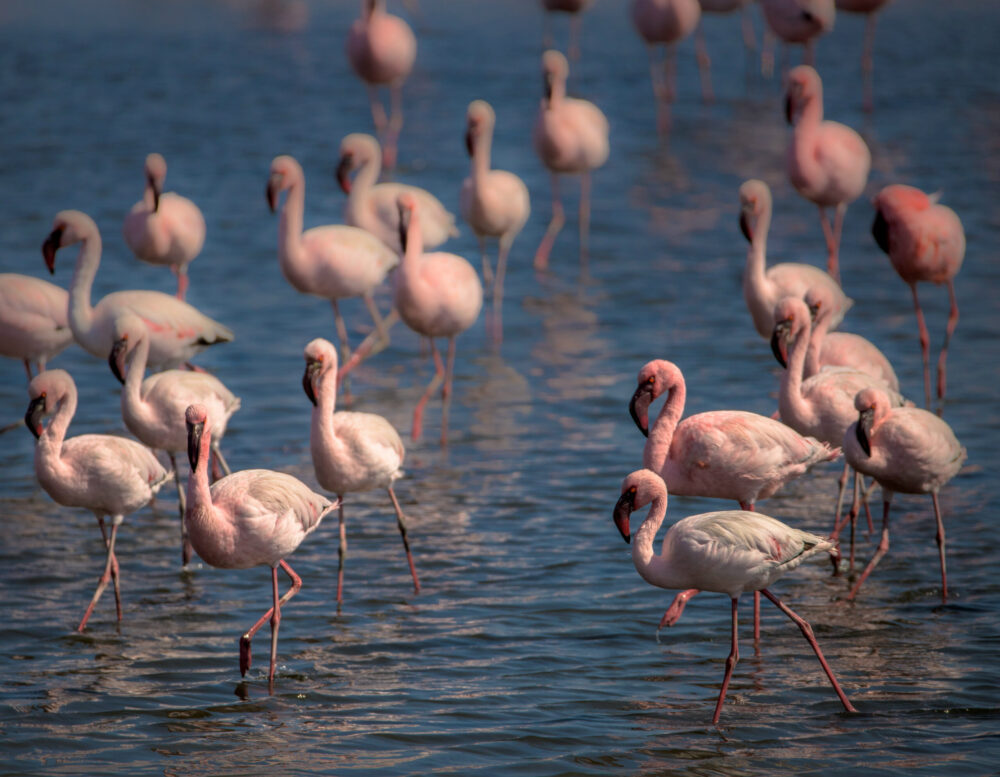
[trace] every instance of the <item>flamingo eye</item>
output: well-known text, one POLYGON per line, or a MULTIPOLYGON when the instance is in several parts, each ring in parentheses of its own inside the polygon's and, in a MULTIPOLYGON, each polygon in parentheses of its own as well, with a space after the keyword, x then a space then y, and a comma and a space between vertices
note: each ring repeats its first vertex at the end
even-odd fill
POLYGON ((637 490, 636 486, 631 486, 629 489, 629 493, 631 494, 635 494, 637 491, 637 490))
POLYGON ((651 384, 655 384, 656 380, 655 376, 651 376, 647 379, 647 383, 651 384))

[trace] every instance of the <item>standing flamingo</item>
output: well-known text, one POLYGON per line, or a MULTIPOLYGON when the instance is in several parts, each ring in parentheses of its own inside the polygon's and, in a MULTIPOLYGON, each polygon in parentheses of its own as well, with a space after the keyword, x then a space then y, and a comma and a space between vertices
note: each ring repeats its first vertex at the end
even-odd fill
MULTIPOLYGON (((680 369, 671 362, 659 359, 648 362, 639 372, 638 385, 630 401, 629 411, 638 428, 648 437, 643 453, 643 465, 666 480, 672 493, 679 495, 734 499, 744 511, 754 511, 757 500, 768 498, 789 481, 803 474, 816 463, 836 459, 841 451, 811 437, 805 437, 779 421, 746 411, 712 411, 699 413, 681 420, 686 398, 686 385, 680 369), (667 398, 650 431, 648 422, 648 407, 665 392, 667 398)), ((695 590, 679 594, 661 621, 661 626, 675 624, 695 590)), ((755 638, 759 638, 759 594, 755 594, 755 638)))
POLYGON ((187 485, 187 511, 185 517, 191 542, 198 555, 211 566, 228 569, 244 569, 265 564, 271 567, 273 606, 240 638, 240 671, 243 676, 251 665, 251 640, 262 625, 270 619, 271 639, 269 686, 274 681, 277 639, 282 606, 300 590, 302 581, 285 560, 337 505, 310 489, 297 479, 284 473, 261 469, 244 470, 228 475, 209 486, 208 466, 212 429, 208 409, 196 404, 188 407, 185 412, 191 473, 187 485), (277 570, 280 565, 292 581, 291 588, 279 599, 277 570))
POLYGON ((310 438, 312 457, 317 480, 323 488, 336 494, 339 506, 339 530, 340 534, 337 596, 338 608, 342 600, 344 568, 347 546, 343 507, 344 494, 385 488, 392 502, 416 593, 421 589, 410 549, 404 516, 393 489, 393 482, 403 474, 404 446, 395 428, 381 416, 369 413, 340 411, 335 413, 337 386, 337 354, 331 343, 319 337, 308 343, 304 352, 306 366, 302 387, 313 405, 310 438))
POLYGON ((771 338, 774 322, 774 307, 780 299, 786 296, 804 297, 809 288, 821 287, 827 290, 832 300, 830 328, 834 328, 854 302, 843 293, 839 285, 828 273, 811 265, 800 263, 781 263, 766 267, 766 247, 772 211, 771 191, 767 184, 757 179, 750 179, 742 184, 739 190, 740 206, 740 229, 750 243, 743 278, 743 293, 755 327, 762 337, 771 338))
POLYGON ((378 238, 364 229, 345 225, 331 225, 315 227, 303 232, 305 180, 301 166, 292 156, 279 156, 272 160, 267 188, 267 199, 272 212, 276 210, 280 192, 288 191, 281 213, 278 232, 278 258, 282 273, 291 285, 300 292, 329 299, 334 313, 337 331, 345 363, 341 376, 350 371, 368 355, 387 346, 389 342, 389 328, 379 312, 373 297, 375 288, 384 281, 387 273, 398 264, 398 256, 378 238), (375 324, 375 339, 372 349, 356 353, 352 359, 346 327, 339 311, 338 300, 361 296, 375 324))
POLYGON ((889 513, 894 492, 931 495, 937 526, 937 540, 942 582, 942 601, 946 603, 948 594, 945 555, 945 532, 938 497, 938 490, 956 475, 967 457, 966 450, 958 441, 949 425, 933 413, 914 407, 893 407, 883 390, 868 387, 856 395, 854 404, 859 414, 858 420, 846 430, 843 440, 844 457, 857 470, 874 478, 881 486, 884 504, 881 540, 876 552, 848 595, 848 599, 853 599, 865 580, 889 549, 889 513))
POLYGON ((787 153, 787 170, 790 181, 799 193, 818 207, 828 250, 828 272, 839 284, 839 248, 844 215, 848 205, 861 195, 866 185, 871 165, 871 153, 859 134, 845 125, 823 119, 823 103, 822 82, 817 72, 810 65, 801 65, 790 71, 786 95, 786 117, 793 130, 787 153), (829 206, 836 209, 832 228, 826 211, 829 206))
POLYGON ((464 180, 460 195, 460 212, 479 240, 481 250, 484 283, 493 282, 493 318, 494 337, 498 342, 502 336, 501 312, 506 261, 511 245, 530 215, 530 201, 528 189, 521 178, 507 171, 491 169, 490 163, 495 114, 488 102, 477 100, 468 105, 467 118, 466 144, 471 160, 470 175, 464 180), (494 280, 486 252, 485 242, 487 237, 499 238, 496 276, 494 280))
POLYGON ((187 265, 200 254, 205 240, 206 226, 201 210, 189 199, 172 192, 161 193, 168 166, 159 153, 151 153, 145 160, 146 183, 143 198, 134 205, 123 222, 123 233, 126 244, 138 259, 151 264, 169 266, 178 279, 176 298, 184 300, 188 286, 187 265))
POLYGON ((50 273, 54 273, 56 252, 61 248, 78 242, 82 243, 69 291, 68 319, 74 338, 86 350, 99 358, 107 359, 113 344, 113 322, 118 315, 130 310, 142 318, 150 332, 149 365, 154 368, 173 366, 186 362, 207 346, 232 340, 234 336, 229 329, 201 313, 189 304, 161 292, 141 290, 115 292, 107 295, 94 307, 90 304, 91 289, 101 258, 101 238, 96 225, 91 218, 82 212, 69 210, 58 213, 55 218, 52 231, 42 246, 43 257, 50 273))
POLYGON ((774 64, 774 36, 779 37, 786 44, 802 44, 804 49, 804 64, 812 65, 815 59, 814 46, 815 39, 831 31, 834 27, 836 8, 834 0, 759 0, 766 21, 762 57, 762 69, 767 78, 773 74, 774 64))
POLYGON ((123 385, 121 396, 121 413, 126 426, 141 442, 153 449, 165 451, 171 463, 178 492, 182 545, 182 564, 186 566, 190 560, 191 548, 184 519, 186 504, 175 455, 187 448, 187 431, 182 419, 187 406, 196 403, 206 407, 211 416, 213 429, 212 452, 226 473, 231 473, 219 447, 229 419, 240 408, 240 400, 216 377, 206 372, 186 370, 168 370, 155 373, 144 379, 150 346, 150 335, 143 321, 133 313, 127 312, 116 319, 114 327, 115 341, 108 359, 112 372, 123 385))
POLYGON ((746 51, 749 55, 756 51, 756 42, 752 19, 750 13, 750 4, 753 0, 699 0, 702 18, 695 30, 695 40, 698 64, 702 83, 703 99, 708 102, 714 101, 714 96, 711 80, 711 63, 703 30, 704 14, 720 15, 730 13, 737 10, 741 11, 742 34, 746 51))
POLYGON ((346 44, 347 57, 354 71, 367 86, 376 132, 384 148, 383 162, 388 169, 395 165, 399 135, 403 122, 402 99, 402 85, 411 72, 416 56, 416 40, 411 27, 401 18, 385 11, 385 0, 361 0, 361 16, 351 25, 346 44), (388 86, 390 94, 390 113, 388 117, 378 97, 377 86, 388 86))
POLYGON ((650 511, 637 532, 632 549, 633 562, 641 577, 650 584, 666 589, 691 588, 728 594, 732 603, 731 649, 712 722, 717 725, 733 671, 739 658, 737 632, 737 607, 739 596, 746 591, 761 592, 796 624, 814 651, 827 677, 847 712, 857 711, 845 695, 826 661, 809 624, 768 590, 768 586, 812 556, 832 549, 832 543, 825 539, 790 527, 766 515, 748 511, 720 511, 689 516, 672 525, 665 535, 660 556, 655 554, 654 539, 666 515, 668 496, 666 484, 655 472, 645 469, 635 471, 625 478, 613 515, 614 521, 625 541, 630 543, 630 514, 651 503, 650 511))
POLYGON ((890 0, 836 0, 836 6, 838 10, 854 13, 865 13, 866 21, 861 66, 863 81, 863 110, 870 113, 874 108, 873 93, 874 41, 877 13, 890 0))
MULTIPOLYGON (((648 48, 653 91, 657 104, 657 125, 660 132, 668 131, 670 124, 670 104, 674 101, 676 94, 676 43, 692 34, 698 26, 701 15, 701 6, 697 0, 633 0, 631 12, 634 25, 648 48), (657 61, 656 48, 662 44, 666 50, 665 65, 657 61), (663 76, 659 75, 662 68, 663 76)), ((699 61, 703 54, 699 48, 699 61)), ((706 84, 703 77, 703 91, 706 84)))
POLYGON ((875 198, 876 216, 872 229, 877 244, 889 257, 898 274, 911 288, 917 318, 923 362, 925 392, 927 407, 931 406, 931 385, 929 359, 929 337, 917 292, 917 283, 921 281, 948 285, 950 308, 944 341, 937 365, 937 396, 943 402, 946 390, 946 363, 948 346, 958 321, 959 314, 954 288, 954 279, 961 267, 965 252, 966 242, 961 220, 953 210, 937 202, 937 196, 929 196, 914 187, 896 184, 885 187, 875 198))
POLYGON ((580 56, 580 42, 582 23, 582 12, 593 3, 593 0, 542 0, 542 5, 545 11, 545 27, 543 37, 543 46, 547 49, 553 46, 550 25, 550 17, 553 12, 562 12, 569 15, 569 37, 568 54, 570 59, 577 60, 580 56))
POLYGON ((446 444, 449 408, 454 367, 456 336, 470 327, 477 320, 482 304, 482 285, 474 268, 462 257, 446 252, 425 253, 422 238, 422 213, 416 197, 405 192, 399 199, 400 238, 404 251, 402 261, 394 277, 394 301, 401 318, 415 332, 429 338, 435 366, 435 375, 418 402, 413 415, 412 436, 415 442, 421 436, 424 407, 432 394, 442 385, 442 444, 446 444), (433 339, 437 337, 448 337, 447 368, 443 367, 441 358, 433 339))
POLYGON ((32 378, 32 362, 38 373, 43 372, 49 359, 53 358, 73 342, 73 335, 68 323, 68 294, 66 290, 44 280, 20 274, 2 273, 0 277, 0 355, 21 360, 24 364, 29 382, 32 378))
POLYGON ((437 198, 424 189, 410 185, 395 183, 376 184, 381 170, 379 143, 369 135, 354 132, 342 140, 336 175, 340 186, 348 198, 344 213, 345 223, 369 231, 398 253, 402 253, 397 200, 402 193, 409 193, 420 203, 423 228, 426 233, 426 247, 433 248, 458 235, 454 217, 437 198), (357 169, 358 173, 352 181, 350 174, 357 169))
POLYGON ((541 101, 533 131, 533 143, 538 156, 551 173, 553 202, 551 219, 534 259, 536 269, 547 269, 551 248, 565 220, 558 187, 558 174, 579 174, 581 178, 579 221, 581 259, 586 263, 590 213, 589 198, 591 171, 603 165, 609 154, 609 127, 605 115, 591 102, 566 96, 566 84, 569 68, 566 58, 558 51, 548 50, 543 55, 543 72, 545 83, 545 96, 541 101))
POLYGON ((74 381, 66 371, 56 369, 43 372, 33 378, 28 387, 30 402, 25 417, 25 424, 37 440, 34 459, 35 472, 40 484, 55 502, 65 506, 86 508, 93 512, 98 521, 107 550, 105 568, 90 602, 76 630, 82 632, 108 582, 113 581, 118 621, 122 619, 118 563, 115 553, 115 542, 118 529, 125 516, 148 504, 172 474, 164 469, 150 450, 135 441, 112 435, 86 434, 66 439, 66 433, 77 406, 77 391, 74 381), (105 529, 104 517, 111 518, 110 537, 105 529), (42 418, 54 414, 47 427, 43 428, 42 418))

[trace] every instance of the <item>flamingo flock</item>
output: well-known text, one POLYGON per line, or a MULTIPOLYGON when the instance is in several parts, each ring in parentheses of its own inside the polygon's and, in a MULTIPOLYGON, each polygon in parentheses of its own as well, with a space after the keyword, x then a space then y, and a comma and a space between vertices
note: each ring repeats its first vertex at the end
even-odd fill
MULTIPOLYGON (((350 495, 375 489, 389 494, 416 597, 421 591, 406 517, 393 486, 403 476, 404 438, 381 413, 337 409, 351 399, 340 383, 363 361, 375 370, 397 320, 428 343, 434 374, 413 406, 409 438, 420 445, 428 404, 441 392, 440 447, 448 446, 451 400, 467 388, 455 375, 458 338, 476 325, 490 290, 492 342, 500 349, 505 276, 528 258, 513 246, 532 215, 528 186, 519 173, 492 168, 493 140, 508 142, 510 132, 487 101, 475 98, 463 116, 469 175, 455 186, 459 214, 479 243, 481 271, 460 254, 436 249, 459 234, 455 217, 436 195, 414 183, 381 180, 400 158, 404 82, 417 61, 417 41, 409 24, 386 10, 385 0, 362 0, 360 16, 346 33, 347 59, 369 93, 376 136, 352 131, 340 141, 334 176, 345 196, 343 222, 305 228, 305 171, 294 157, 281 153, 260 173, 270 210, 277 213, 277 260, 283 277, 300 294, 330 301, 339 348, 316 332, 303 332, 305 371, 300 384, 312 406, 307 434, 315 481, 328 497, 290 474, 266 469, 230 470, 220 444, 243 402, 218 378, 192 363, 200 351, 234 341, 236 332, 185 302, 189 265, 205 247, 206 219, 190 199, 163 190, 167 162, 155 151, 145 158, 145 193, 124 218, 124 245, 143 262, 170 267, 177 278, 176 295, 150 290, 116 291, 90 302, 104 247, 96 222, 81 211, 59 211, 42 246, 44 265, 55 275, 58 251, 80 244, 68 290, 28 275, 0 274, 0 354, 23 362, 29 383, 25 424, 35 438, 34 467, 38 482, 57 504, 93 511, 102 532, 106 562, 78 629, 84 631, 107 584, 113 584, 117 620, 124 618, 116 540, 123 518, 148 505, 168 480, 176 481, 184 567, 191 570, 192 552, 212 568, 271 567, 271 605, 239 638, 239 670, 244 676, 252 666, 251 640, 266 623, 271 629, 268 687, 274 685, 281 611, 303 584, 286 559, 337 510, 339 534, 336 598, 338 614, 343 603, 347 540, 344 506, 350 495), (107 363, 121 385, 121 423, 136 439, 100 434, 65 436, 79 404, 73 377, 47 364, 73 343, 107 363), (353 350, 340 302, 360 297, 374 330, 353 350), (487 256, 486 240, 498 241, 495 272, 487 256), (385 313, 375 299, 384 287, 393 302, 385 313), (376 94, 382 85, 391 91, 388 114, 376 94), (280 594, 279 567, 292 583, 280 594)), ((855 129, 825 119, 821 73, 806 63, 788 71, 784 89, 787 121, 786 171, 791 187, 820 210, 827 259, 825 269, 803 262, 767 263, 767 244, 774 208, 771 186, 755 177, 738 186, 739 226, 749 244, 741 287, 754 331, 769 342, 782 367, 775 418, 732 407, 684 415, 687 387, 679 364, 653 353, 642 368, 627 409, 646 441, 630 450, 640 468, 625 477, 612 516, 641 578, 655 587, 679 591, 658 625, 674 626, 691 598, 703 590, 730 596, 731 644, 711 722, 718 723, 738 659, 738 599, 754 593, 754 640, 760 641, 760 598, 768 599, 800 628, 845 711, 857 712, 821 651, 811 626, 770 589, 779 579, 815 557, 829 556, 843 574, 839 534, 851 525, 850 583, 838 605, 848 607, 889 549, 889 512, 894 493, 932 495, 943 601, 948 602, 945 530, 938 492, 960 473, 968 454, 944 419, 947 353, 959 319, 954 283, 967 247, 960 217, 933 196, 900 182, 869 192, 872 152, 855 129), (918 322, 927 410, 914 407, 889 360, 875 343, 837 327, 863 324, 864 316, 841 286, 840 243, 847 206, 874 193, 873 241, 911 290, 918 322), (803 528, 818 516, 796 515, 797 528, 758 512, 756 506, 793 482, 810 483, 810 471, 844 458, 831 531, 821 535, 803 528), (948 286, 950 313, 938 364, 937 413, 933 412, 928 334, 917 292, 920 281, 948 286), (881 541, 860 574, 853 569, 855 532, 865 476, 880 486, 884 506, 881 541), (688 516, 670 525, 658 556, 653 541, 666 518, 668 494, 735 501, 739 508, 688 516), (630 515, 649 505, 649 511, 632 541, 630 515), (842 512, 851 470, 855 478, 850 509, 842 512), (662 396, 664 403, 650 424, 650 407, 662 396)), ((558 176, 580 176, 579 254, 586 269, 593 175, 612 155, 611 121, 592 101, 569 95, 570 60, 579 60, 579 24, 588 1, 542 0, 544 9, 572 15, 570 58, 550 47, 541 54, 543 89, 530 142, 551 180, 551 216, 534 256, 534 269, 544 276, 565 219, 558 176)), ((675 87, 674 44, 698 30, 701 13, 747 12, 744 0, 633 0, 630 17, 650 53, 660 131, 668 132, 675 87), (664 69, 652 51, 662 43, 669 51, 664 69)), ((810 62, 817 39, 833 27, 834 0, 760 0, 770 36, 805 45, 810 62)), ((886 1, 837 0, 836 8, 868 14, 863 60, 865 110, 870 110, 874 14, 886 1)), ((698 38, 704 100, 713 96, 704 41, 698 38)), ((735 367, 743 392, 769 390, 735 367)))

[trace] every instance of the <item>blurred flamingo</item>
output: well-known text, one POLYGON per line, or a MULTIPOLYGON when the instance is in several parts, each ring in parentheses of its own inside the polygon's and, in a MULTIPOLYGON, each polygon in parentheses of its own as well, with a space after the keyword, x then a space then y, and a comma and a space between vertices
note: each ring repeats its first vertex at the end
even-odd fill
POLYGON ((815 39, 831 31, 834 26, 836 11, 834 0, 759 0, 766 21, 762 54, 762 70, 765 76, 771 77, 774 69, 774 36, 780 38, 784 44, 802 44, 804 49, 803 60, 805 64, 812 65, 815 59, 814 46, 815 39))
POLYGON ((20 274, 2 273, 0 277, 0 355, 22 360, 29 382, 32 378, 32 362, 38 374, 43 372, 49 359, 53 358, 73 342, 73 335, 68 323, 68 294, 66 290, 44 280, 20 274))
POLYGON ((550 26, 551 22, 550 17, 553 12, 562 12, 569 15, 569 36, 568 55, 571 60, 578 60, 580 56, 580 41, 582 25, 582 12, 593 3, 593 0, 541 0, 545 13, 545 21, 543 37, 543 46, 547 49, 554 47, 550 26))
MULTIPOLYGON (((698 26, 701 14, 701 6, 697 0, 633 0, 631 12, 634 25, 648 48, 652 86, 657 105, 657 124, 659 132, 666 132, 670 125, 670 105, 676 98, 676 43, 692 34, 698 26), (657 61, 656 48, 662 44, 667 52, 663 65, 657 61), (659 75, 662 68, 663 76, 659 75)), ((706 84, 703 71, 703 92, 706 84)), ((699 49, 699 60, 703 53, 699 49)))

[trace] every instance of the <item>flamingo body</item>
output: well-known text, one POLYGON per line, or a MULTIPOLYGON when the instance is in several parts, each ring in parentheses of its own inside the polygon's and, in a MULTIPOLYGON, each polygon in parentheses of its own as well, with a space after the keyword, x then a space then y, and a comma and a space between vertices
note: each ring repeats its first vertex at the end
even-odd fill
POLYGON ((68 323, 68 293, 63 289, 44 280, 20 274, 2 273, 0 277, 0 355, 23 360, 31 378, 30 364, 35 363, 38 372, 44 371, 47 362, 73 342, 73 335, 68 323))
POLYGON ((768 27, 780 38, 787 43, 806 43, 832 30, 835 22, 836 8, 833 0, 759 0, 768 27))
POLYGON ((702 7, 698 0, 634 0, 631 10, 633 23, 640 35, 647 44, 671 44, 688 36, 695 30, 700 19, 702 7))
POLYGON ((352 23, 346 42, 346 52, 349 63, 360 79, 369 84, 388 85, 400 83, 408 77, 415 61, 417 46, 415 37, 411 28, 402 18, 385 12, 382 0, 367 3, 370 10, 352 23))

